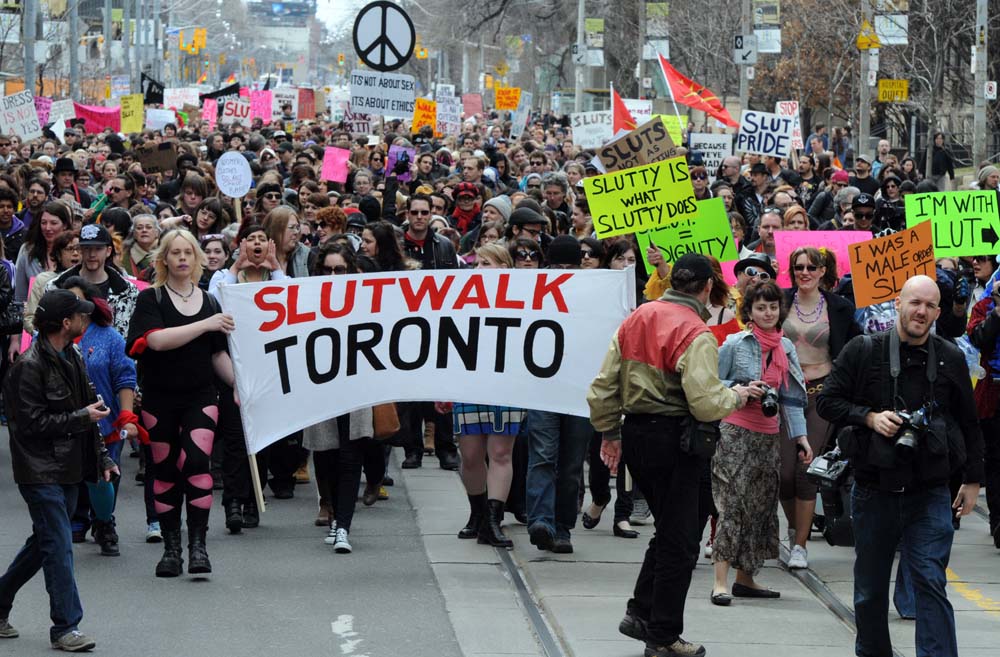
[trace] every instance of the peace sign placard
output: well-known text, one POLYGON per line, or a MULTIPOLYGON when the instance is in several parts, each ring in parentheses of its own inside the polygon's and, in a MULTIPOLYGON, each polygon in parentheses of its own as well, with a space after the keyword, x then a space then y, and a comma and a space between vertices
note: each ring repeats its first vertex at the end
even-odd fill
POLYGON ((354 47, 360 59, 369 67, 380 72, 392 71, 402 67, 410 58, 414 49, 416 36, 413 22, 405 11, 397 5, 387 0, 376 0, 363 8, 356 17, 353 32, 354 47))

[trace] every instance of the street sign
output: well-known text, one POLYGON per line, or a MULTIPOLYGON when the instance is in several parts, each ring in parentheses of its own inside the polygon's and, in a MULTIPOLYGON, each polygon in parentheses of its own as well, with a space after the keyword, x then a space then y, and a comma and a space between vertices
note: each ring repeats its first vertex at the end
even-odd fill
POLYGON ((353 41, 356 52, 364 64, 379 72, 387 72, 401 68, 412 56, 416 41, 416 35, 413 23, 407 13, 397 5, 387 0, 376 0, 363 8, 357 15, 353 30, 353 41))
POLYGON ((587 56, 586 48, 580 48, 578 44, 572 44, 572 59, 574 65, 585 65, 587 56))
POLYGON ((997 100, 997 81, 986 81, 984 89, 984 98, 987 100, 997 100))
POLYGON ((880 40, 876 33, 874 27, 866 18, 862 23, 856 42, 856 47, 860 50, 868 50, 874 48, 879 48, 881 44, 880 40))
POLYGON ((908 100, 908 88, 909 80, 882 79, 878 81, 878 102, 884 102, 888 103, 897 102, 904 102, 908 100))
POLYGON ((869 70, 878 71, 879 69, 879 64, 880 60, 879 55, 879 49, 873 48, 868 51, 869 55, 869 70))
POLYGON ((878 81, 878 71, 868 70, 868 86, 873 87, 877 85, 878 81))
POLYGON ((737 65, 755 65, 757 62, 758 49, 757 42, 757 38, 754 33, 749 35, 735 35, 734 40, 734 53, 733 58, 737 65))

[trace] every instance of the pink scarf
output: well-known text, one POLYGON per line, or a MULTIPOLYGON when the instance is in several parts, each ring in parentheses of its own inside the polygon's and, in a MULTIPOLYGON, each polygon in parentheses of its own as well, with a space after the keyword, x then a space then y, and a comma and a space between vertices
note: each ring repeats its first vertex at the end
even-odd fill
POLYGON ((789 363, 781 342, 783 337, 783 331, 779 330, 765 331, 753 323, 752 328, 754 335, 762 349, 762 359, 761 378, 763 379, 764 373, 767 367, 767 353, 772 353, 772 364, 777 370, 781 384, 787 384, 789 363))

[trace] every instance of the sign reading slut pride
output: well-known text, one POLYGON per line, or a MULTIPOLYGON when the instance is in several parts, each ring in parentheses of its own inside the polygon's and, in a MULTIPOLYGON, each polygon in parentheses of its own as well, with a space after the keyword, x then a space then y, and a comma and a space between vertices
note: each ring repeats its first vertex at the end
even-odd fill
POLYGON ((794 128, 793 118, 776 114, 749 110, 743 110, 736 142, 736 151, 781 157, 788 157, 791 151, 794 128))
POLYGON ((698 212, 687 164, 684 157, 677 157, 648 165, 587 178, 583 181, 596 233, 599 239, 663 227, 680 219, 694 218, 698 212))
POLYGON ((997 244, 1000 239, 1000 217, 998 211, 997 195, 995 191, 984 191, 971 190, 964 191, 912 194, 905 196, 905 206, 907 226, 912 227, 919 223, 931 221, 935 257, 953 257, 972 256, 998 253, 997 244))
POLYGON ((639 250, 648 273, 652 273, 653 269, 648 260, 646 250, 651 245, 658 247, 667 263, 672 263, 687 253, 692 252, 714 257, 721 262, 738 260, 738 254, 723 200, 720 197, 697 202, 698 216, 693 219, 683 219, 654 230, 642 231, 636 234, 639 250))
POLYGON ((599 370, 611 336, 634 306, 634 271, 454 270, 321 277, 220 287, 221 307, 239 320, 229 339, 248 450, 253 454, 291 432, 352 410, 384 402, 436 399, 535 408, 588 417, 587 387, 599 370))
POLYGON ((837 262, 837 274, 839 278, 850 272, 849 259, 849 246, 854 243, 871 240, 872 235, 871 231, 776 231, 774 235, 775 241, 775 258, 778 264, 778 284, 782 287, 792 287, 792 278, 789 269, 789 258, 793 251, 802 247, 825 248, 833 252, 837 262))
POLYGON ((853 244, 849 248, 849 259, 856 307, 861 308, 891 300, 896 298, 907 280, 915 275, 926 275, 936 279, 935 255, 932 240, 931 223, 925 221, 912 228, 869 241, 853 244))

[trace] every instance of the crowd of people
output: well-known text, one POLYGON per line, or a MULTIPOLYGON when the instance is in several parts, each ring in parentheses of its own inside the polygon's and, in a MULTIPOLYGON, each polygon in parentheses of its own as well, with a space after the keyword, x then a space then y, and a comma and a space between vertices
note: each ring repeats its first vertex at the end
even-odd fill
MULTIPOLYGON (((137 456, 144 493, 147 541, 164 543, 155 575, 172 578, 184 573, 183 525, 187 525, 187 573, 211 574, 207 537, 214 490, 220 490, 225 529, 237 535, 260 524, 226 337, 240 320, 223 313, 216 298, 220 286, 270 280, 420 269, 513 268, 581 270, 635 267, 641 307, 619 332, 591 395, 591 419, 551 411, 435 400, 396 403, 399 431, 376 438, 376 409, 360 409, 293 433, 255 455, 262 483, 278 501, 303 494, 297 484, 315 484, 316 524, 335 553, 352 553, 351 532, 357 500, 368 506, 389 500, 391 448, 403 447, 402 469, 420 468, 431 454, 443 469, 458 471, 468 496, 469 520, 456 536, 503 549, 514 545, 501 528, 507 513, 526 525, 531 543, 540 550, 572 554, 576 519, 593 531, 614 496, 612 533, 620 539, 637 539, 651 516, 656 530, 622 632, 647 642, 647 655, 704 654, 681 638, 683 606, 694 562, 703 554, 716 565, 712 604, 728 607, 736 597, 778 598, 754 580, 765 560, 778 557, 778 508, 786 515, 791 568, 806 568, 818 489, 804 474, 810 462, 829 448, 847 410, 824 411, 822 399, 854 337, 879 335, 913 314, 897 302, 856 309, 850 276, 839 277, 835 255, 819 242, 777 262, 773 232, 780 230, 868 230, 879 236, 905 228, 905 195, 947 188, 956 173, 941 143, 933 179, 922 180, 916 162, 880 143, 876 156, 856 153, 820 128, 791 160, 749 154, 726 157, 716 171, 707 171, 702 153, 684 150, 697 199, 722 197, 741 253, 729 285, 717 260, 690 254, 671 264, 655 245, 642 254, 634 236, 597 239, 582 179, 600 174, 593 150, 577 148, 565 117, 538 115, 519 138, 512 138, 510 121, 495 111, 464 122, 462 134, 440 138, 390 120, 376 143, 327 119, 214 129, 206 120, 129 135, 84 132, 79 124, 31 143, 0 134, 0 229, 4 258, 0 273, 0 316, 13 321, 3 363, 5 420, 10 428, 16 480, 33 516, 35 532, 0 583, 0 638, 18 636, 8 620, 16 590, 41 567, 50 581, 54 647, 87 650, 95 643, 77 629, 83 613, 72 577, 72 546, 92 536, 102 555, 120 555, 115 509, 122 457, 137 456), (722 423, 714 458, 663 456, 661 439, 680 431, 685 416, 722 423), (233 200, 217 191, 214 164, 230 150, 246 156, 255 180, 247 197, 233 200), (144 172, 137 148, 168 141, 178 150, 173 170, 144 172), (327 145, 351 150, 346 183, 329 182, 318 175, 327 145), (661 361, 643 351, 643 341, 675 340, 673 356, 661 361), (413 147, 415 155, 386 168, 390 145, 413 147), (66 435, 94 439, 63 453, 66 435), (39 456, 39 443, 55 445, 57 458, 39 456), (617 472, 621 454, 637 486, 617 472), (663 304, 682 309, 683 320, 667 316, 663 304), (782 270, 792 277, 789 290, 776 285, 782 270), (659 322, 688 332, 668 337, 659 322), (63 370, 64 383, 44 381, 63 370), (691 530, 672 541, 680 525, 691 530)), ((997 260, 992 253, 973 258, 938 260, 936 284, 919 284, 920 324, 961 347, 956 384, 972 390, 966 362, 982 365, 969 421, 995 429, 1000 386, 991 373, 1000 369, 997 260)), ((946 474, 951 500, 986 479, 993 536, 1000 549, 1000 443, 987 428, 986 453, 967 435, 968 462, 946 474)), ((914 553, 910 596, 926 620, 925 597, 944 592, 914 553)), ((997 191, 1000 169, 984 164, 974 186, 997 191)), ((880 415, 874 430, 887 434, 901 420, 880 415)))

